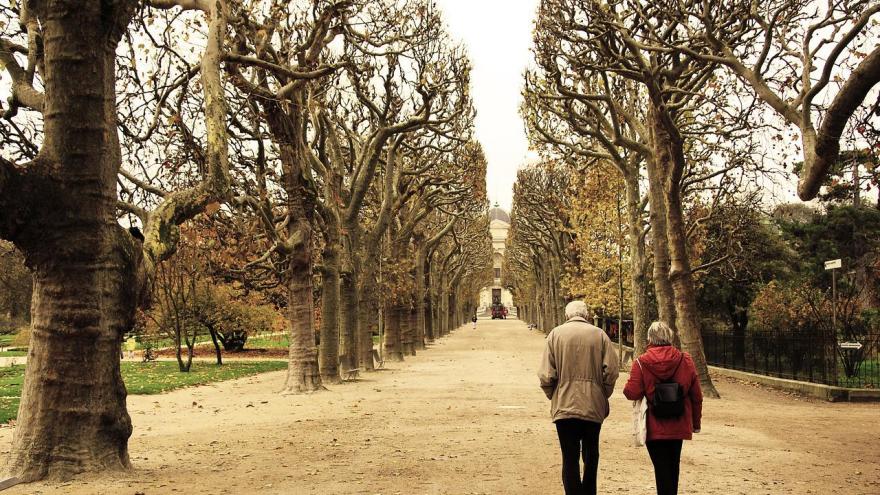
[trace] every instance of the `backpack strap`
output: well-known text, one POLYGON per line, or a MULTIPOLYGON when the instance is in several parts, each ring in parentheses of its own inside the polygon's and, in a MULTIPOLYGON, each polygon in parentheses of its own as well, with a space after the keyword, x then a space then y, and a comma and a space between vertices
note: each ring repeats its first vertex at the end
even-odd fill
POLYGON ((644 386, 644 379, 645 373, 649 373, 641 364, 639 359, 637 357, 636 362, 639 366, 640 369, 642 373, 642 382, 644 386))
POLYGON ((646 395, 645 376, 645 371, 646 371, 642 365, 641 364, 639 358, 636 358, 635 362, 637 363, 639 367, 642 374, 641 378, 641 382, 645 393, 646 395))
POLYGON ((636 358, 635 362, 637 363, 642 373, 641 380, 641 384, 643 388, 644 399, 650 408, 653 404, 653 400, 648 398, 647 392, 647 388, 645 380, 645 374, 647 370, 641 365, 639 358, 636 358))

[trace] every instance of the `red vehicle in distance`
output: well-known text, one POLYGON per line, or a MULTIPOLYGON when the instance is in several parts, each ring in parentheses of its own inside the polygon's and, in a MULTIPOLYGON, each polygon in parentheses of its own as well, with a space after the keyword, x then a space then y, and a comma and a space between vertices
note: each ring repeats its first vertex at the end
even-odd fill
POLYGON ((507 308, 500 304, 493 304, 491 311, 491 315, 492 319, 506 319, 508 312, 507 308))

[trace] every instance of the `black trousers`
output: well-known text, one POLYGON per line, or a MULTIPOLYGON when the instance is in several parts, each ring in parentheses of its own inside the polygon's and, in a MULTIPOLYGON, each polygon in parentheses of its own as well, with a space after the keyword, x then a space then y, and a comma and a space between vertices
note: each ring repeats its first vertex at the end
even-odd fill
POLYGON ((602 424, 578 419, 563 419, 555 422, 562 453, 562 480, 566 495, 595 495, 597 491, 597 475, 599 459, 599 436, 602 424), (581 478, 579 460, 582 455, 584 463, 584 469, 583 478, 581 478))
POLYGON ((657 492, 658 495, 677 495, 678 489, 680 459, 683 440, 655 440, 645 442, 654 467, 657 492))

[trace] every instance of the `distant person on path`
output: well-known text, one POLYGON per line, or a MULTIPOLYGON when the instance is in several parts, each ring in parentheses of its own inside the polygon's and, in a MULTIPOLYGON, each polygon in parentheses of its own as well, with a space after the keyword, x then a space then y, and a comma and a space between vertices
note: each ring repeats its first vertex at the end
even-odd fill
POLYGON ((472 318, 473 329, 476 329, 477 325, 477 318, 476 313, 472 318))
POLYGON ((618 360, 611 341, 601 329, 588 323, 589 310, 583 301, 574 301, 565 306, 566 323, 555 328, 546 336, 546 344, 538 374, 541 387, 551 402, 551 417, 556 426, 562 454, 562 479, 566 495, 595 495, 597 491, 597 476, 599 457, 599 436, 602 423, 610 411, 608 399, 612 394, 618 375, 618 360), (579 458, 583 455, 584 473, 581 479, 579 458))
POLYGON ((630 377, 624 388, 624 395, 632 401, 645 397, 648 402, 646 446, 654 467, 657 495, 677 495, 678 491, 680 458, 683 440, 692 440, 692 433, 700 433, 703 398, 695 366, 690 355, 680 351, 671 344, 674 340, 674 333, 668 325, 658 321, 650 326, 647 334, 648 346, 646 352, 633 362, 630 377), (674 407, 670 411, 668 400, 660 398, 665 403, 659 404, 655 393, 657 385, 674 383, 680 386, 681 415, 677 415, 674 407))
POLYGON ((125 349, 127 353, 128 359, 134 359, 135 351, 137 347, 137 340, 133 337, 129 337, 125 342, 125 349))

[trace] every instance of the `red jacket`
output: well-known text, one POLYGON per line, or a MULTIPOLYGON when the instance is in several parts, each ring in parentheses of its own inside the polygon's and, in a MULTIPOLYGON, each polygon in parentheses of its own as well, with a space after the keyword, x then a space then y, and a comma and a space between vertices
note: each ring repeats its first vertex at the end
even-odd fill
POLYGON ((654 417, 649 406, 647 421, 647 440, 691 440, 693 431, 701 428, 702 403, 703 399, 699 382, 695 367, 690 355, 682 352, 671 346, 650 346, 644 354, 638 358, 638 362, 633 361, 630 377, 623 391, 624 395, 631 400, 637 400, 643 397, 653 398, 655 383, 671 378, 675 371, 674 380, 683 386, 685 396, 685 412, 680 418, 660 419, 654 417), (683 356, 681 363, 676 372, 679 359, 683 356))

